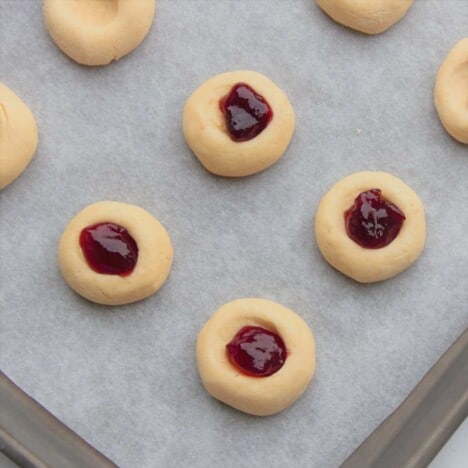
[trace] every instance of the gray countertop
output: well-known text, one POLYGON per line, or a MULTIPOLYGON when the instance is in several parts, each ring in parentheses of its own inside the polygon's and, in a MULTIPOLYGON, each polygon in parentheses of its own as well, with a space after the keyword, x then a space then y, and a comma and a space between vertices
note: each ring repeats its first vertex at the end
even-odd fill
POLYGON ((285 461, 297 467, 335 468, 400 402, 468 324, 468 234, 468 147, 455 142, 442 128, 433 105, 433 87, 436 71, 453 44, 468 34, 468 2, 464 0, 417 0, 402 21, 383 35, 368 37, 335 24, 309 0, 158 0, 154 26, 140 48, 118 62, 102 68, 86 68, 73 63, 56 48, 44 28, 39 0, 0 0, 0 79, 24 100, 36 116, 40 137, 37 155, 21 177, 1 192, 0 209, 0 367, 9 377, 74 430, 122 467, 282 466, 285 461), (217 307, 233 299, 251 295, 275 300, 298 312, 313 328, 317 342, 317 373, 307 392, 293 407, 273 417, 255 419, 212 400, 202 389, 195 365, 194 348, 197 332, 217 307), (372 285, 360 285, 333 270, 320 256, 313 237, 314 212, 323 193, 341 177, 360 170, 384 170, 401 178, 417 192, 426 206, 428 245, 413 267, 391 280, 372 285), (100 307, 79 297, 64 283, 57 266, 56 251, 60 235, 70 219, 86 205, 104 199, 138 204, 153 214, 169 229, 176 255, 169 281, 158 293, 145 301, 117 308, 100 307), (288 94, 296 113, 297 129, 286 155, 274 167, 249 178, 230 180, 209 175, 185 145, 180 124, 185 99, 204 80, 219 72, 246 68, 265 73, 288 94))
POLYGON ((428 468, 464 468, 466 461, 468 458, 468 447, 466 442, 468 439, 468 420, 464 420, 466 421, 461 425, 434 459, 428 468))

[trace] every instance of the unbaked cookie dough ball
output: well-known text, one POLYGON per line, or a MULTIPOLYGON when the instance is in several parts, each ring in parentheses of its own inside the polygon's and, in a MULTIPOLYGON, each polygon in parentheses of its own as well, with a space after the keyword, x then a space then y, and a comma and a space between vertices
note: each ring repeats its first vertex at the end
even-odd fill
POLYGON ((196 347, 197 364, 202 383, 208 393, 215 398, 243 412, 260 416, 272 415, 293 404, 303 393, 311 380, 315 370, 315 342, 311 331, 305 321, 294 312, 279 304, 268 300, 252 298, 231 301, 221 307, 206 323, 198 335, 196 347))
POLYGON ((129 53, 141 43, 147 34, 152 24, 155 11, 155 0, 43 0, 43 10, 46 26, 53 40, 60 49, 73 60, 84 65, 105 65, 129 53))
POLYGON ((246 176, 263 170, 275 163, 285 152, 294 132, 295 120, 293 108, 284 92, 265 76, 257 72, 241 70, 216 75, 202 84, 187 100, 183 113, 183 131, 188 145, 208 171, 219 175, 231 177, 246 176))
POLYGON ((358 172, 342 179, 329 190, 322 199, 317 210, 315 224, 315 233, 318 246, 325 259, 336 269, 359 282, 366 283, 381 281, 392 277, 408 268, 421 255, 425 242, 425 217, 423 204, 415 192, 399 179, 385 172, 358 172))
POLYGON ((2 83, 0 83, 0 190, 8 185, 22 173, 33 157, 37 146, 38 138, 38 132, 35 119, 32 113, 26 105, 15 93, 2 83))
POLYGON ((79 294, 93 302, 109 305, 119 305, 134 302, 145 298, 156 292, 167 279, 173 261, 173 250, 168 233, 156 218, 140 207, 119 202, 103 201, 88 206, 72 219, 66 228, 61 238, 58 251, 59 266, 63 275, 69 286, 79 294))
POLYGON ((383 32, 400 20, 404 16, 414 0, 316 0, 317 4, 331 17, 340 24, 367 34, 378 34, 383 32))
POLYGON ((438 72, 435 85, 435 105, 440 119, 445 129, 450 135, 461 143, 468 144, 468 37, 463 39, 454 46, 442 64, 438 72))

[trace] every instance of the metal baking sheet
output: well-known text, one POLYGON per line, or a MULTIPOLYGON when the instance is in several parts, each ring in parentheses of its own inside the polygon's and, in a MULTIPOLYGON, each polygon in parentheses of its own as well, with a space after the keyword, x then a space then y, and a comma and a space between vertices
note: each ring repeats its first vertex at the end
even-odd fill
POLYGON ((410 468, 423 468, 427 466, 453 433, 468 416, 468 328, 444 354, 399 407, 380 425, 341 466, 341 468, 391 468, 395 467, 410 468))
POLYGON ((115 464, 98 452, 25 393, 18 387, 4 374, 0 371, 0 451, 6 455, 21 467, 42 468, 54 467, 69 468, 91 467, 96 468, 116 468, 115 464))
POLYGON ((158 0, 154 27, 137 51, 105 68, 86 68, 73 63, 56 48, 45 30, 38 0, 1 0, 0 5, 0 78, 26 102, 37 118, 40 136, 37 155, 21 177, 0 194, 0 285, 0 368, 18 385, 118 466, 235 466, 247 459, 252 466, 291 464, 300 467, 337 467, 388 416, 468 325, 468 291, 466 287, 468 256, 468 219, 461 214, 468 201, 468 151, 444 132, 434 111, 432 89, 437 68, 451 47, 467 33, 468 3, 462 0, 417 0, 405 18, 385 34, 370 38, 334 24, 309 0, 158 0), (271 418, 250 418, 211 399, 202 389, 194 363, 195 335, 211 313, 228 300, 251 296, 271 298, 297 311, 313 328, 317 341, 317 374, 305 395, 290 409, 271 418), (340 275, 323 261, 313 239, 313 214, 322 195, 337 180, 353 171, 385 170, 401 178, 421 196, 427 211, 427 247, 416 265, 390 281, 362 286, 340 275), (64 283, 57 268, 56 247, 67 222, 87 204, 106 199, 139 204, 158 217, 172 235, 176 259, 168 282, 157 295, 137 304, 115 308, 99 307, 77 296, 64 283), (181 112, 186 98, 202 82, 214 74, 233 69, 254 69, 268 75, 288 94, 296 112, 297 128, 288 151, 279 163, 257 176, 228 180, 207 174, 185 145, 181 130, 181 112))

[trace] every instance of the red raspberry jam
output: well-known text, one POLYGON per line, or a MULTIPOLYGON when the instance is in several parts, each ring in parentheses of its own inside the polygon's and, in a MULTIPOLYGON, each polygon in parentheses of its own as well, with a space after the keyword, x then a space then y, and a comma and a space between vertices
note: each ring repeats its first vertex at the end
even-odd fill
POLYGON ((91 269, 98 273, 125 276, 130 275, 135 267, 138 257, 138 246, 133 238, 124 227, 113 223, 106 222, 88 226, 81 231, 79 242, 86 260, 91 269))
POLYGON ((229 94, 220 99, 219 106, 225 117, 226 125, 231 139, 237 142, 241 142, 251 140, 261 133, 267 127, 273 116, 273 112, 265 98, 254 91, 251 87, 244 83, 239 83, 234 85, 229 94))
POLYGON ((375 249, 384 247, 391 243, 397 236, 405 219, 404 213, 394 204, 382 198, 380 189, 373 189, 360 193, 356 198, 354 203, 344 214, 346 230, 349 237, 355 242, 364 248, 375 249))
POLYGON ((244 374, 255 377, 267 377, 277 372, 283 365, 286 359, 287 351, 284 342, 280 336, 264 328, 255 326, 246 326, 239 330, 232 340, 226 346, 227 355, 231 363, 244 374))

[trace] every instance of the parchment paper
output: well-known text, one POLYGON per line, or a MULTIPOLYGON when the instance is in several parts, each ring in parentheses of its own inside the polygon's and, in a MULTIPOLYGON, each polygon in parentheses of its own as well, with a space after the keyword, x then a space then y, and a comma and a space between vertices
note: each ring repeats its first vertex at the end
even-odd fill
POLYGON ((158 0, 154 27, 139 49, 108 67, 88 68, 77 65, 59 51, 44 28, 39 0, 0 0, 0 78, 26 102, 36 116, 41 137, 36 157, 21 177, 1 193, 0 281, 1 287, 0 366, 5 373, 64 422, 122 467, 239 467, 336 467, 401 401, 468 323, 468 150, 443 131, 433 105, 433 84, 438 67, 453 45, 468 34, 468 2, 464 0, 417 0, 402 21, 383 35, 368 37, 335 24, 310 0, 158 0), (297 311, 312 326, 317 342, 317 373, 306 393, 293 407, 273 417, 257 418, 244 415, 210 398, 201 387, 195 364, 194 347, 198 330, 216 309, 229 300, 251 296, 273 299, 297 311), (361 286, 332 269, 320 256, 313 237, 314 214, 321 196, 341 177, 360 170, 385 170, 401 178, 419 194, 427 208, 427 246, 421 258, 407 272, 383 283, 361 286), (86 205, 101 200, 115 200, 142 205, 167 227, 175 247, 175 262, 168 282, 155 296, 136 304, 113 308, 93 305, 70 290, 58 271, 56 253, 59 238, 68 221, 86 205), (190 92, 212 75, 234 69, 254 69, 267 75, 286 91, 296 111, 297 128, 289 149, 277 165, 257 175, 232 181, 208 174, 184 143, 181 127, 182 107, 190 92))

